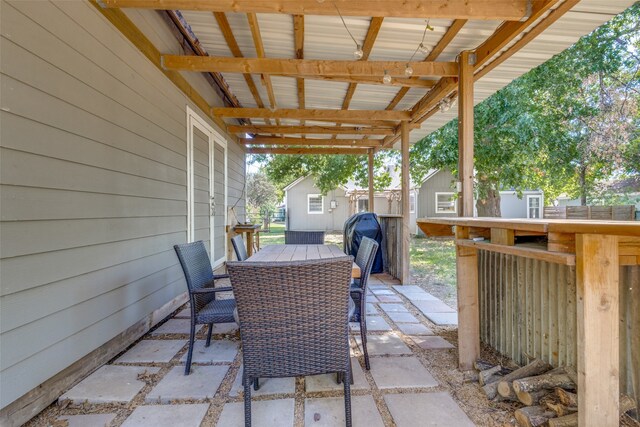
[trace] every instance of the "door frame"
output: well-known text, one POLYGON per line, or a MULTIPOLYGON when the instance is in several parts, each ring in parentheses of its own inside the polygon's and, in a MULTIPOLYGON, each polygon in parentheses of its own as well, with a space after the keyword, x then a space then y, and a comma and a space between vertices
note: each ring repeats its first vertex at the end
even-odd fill
POLYGON ((193 154, 194 146, 193 128, 196 128, 207 136, 209 155, 209 189, 210 197, 209 206, 210 210, 209 221, 209 251, 214 269, 226 262, 227 244, 226 231, 224 237, 224 249, 222 254, 214 254, 215 222, 215 215, 214 210, 216 206, 215 193, 215 145, 217 144, 222 147, 224 154, 223 162, 224 166, 223 174, 224 200, 224 225, 227 225, 228 189, 228 149, 226 140, 205 120, 193 109, 188 106, 186 108, 187 116, 187 242, 195 241, 194 214, 195 191, 194 180, 194 158, 193 154))
POLYGON ((532 195, 527 195, 526 200, 526 205, 527 219, 531 218, 530 213, 530 200, 536 198, 539 200, 539 205, 538 207, 539 217, 535 219, 541 219, 543 216, 543 195, 541 194, 530 194, 532 195))

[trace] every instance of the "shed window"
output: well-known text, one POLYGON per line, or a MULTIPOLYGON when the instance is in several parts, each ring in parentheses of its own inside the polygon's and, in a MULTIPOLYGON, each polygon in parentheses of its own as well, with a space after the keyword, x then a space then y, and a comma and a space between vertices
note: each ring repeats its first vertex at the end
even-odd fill
POLYGON ((435 201, 436 207, 435 214, 441 214, 456 213, 457 209, 457 203, 454 197, 454 193, 446 192, 437 192, 435 195, 435 201))
POLYGON ((527 195, 527 218, 541 218, 542 208, 542 195, 527 195))
POLYGON ((308 214, 322 214, 324 210, 323 207, 323 198, 321 194, 308 194, 308 214))
POLYGON ((410 213, 415 213, 415 207, 416 197, 415 193, 411 193, 410 196, 410 213))
POLYGON ((357 200, 357 212, 367 212, 369 211, 369 207, 368 198, 362 198, 357 200))

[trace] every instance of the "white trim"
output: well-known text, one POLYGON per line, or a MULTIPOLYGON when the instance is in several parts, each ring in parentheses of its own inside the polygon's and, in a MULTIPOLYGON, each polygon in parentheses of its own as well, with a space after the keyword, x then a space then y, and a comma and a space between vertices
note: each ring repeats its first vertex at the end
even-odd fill
POLYGON ((307 176, 303 176, 298 178, 294 181, 285 187, 284 187, 283 191, 287 191, 291 189, 291 188, 295 186, 308 177, 308 174, 307 176))
POLYGON ((453 192, 435 192, 435 198, 434 213, 437 215, 441 215, 448 214, 457 213, 457 199, 454 198, 454 203, 453 210, 451 211, 439 212, 438 209, 438 196, 441 195, 446 195, 453 196, 456 194, 453 192))
POLYGON ((366 196, 362 196, 357 198, 356 201, 356 212, 370 212, 369 209, 369 198, 367 194, 366 196), (359 206, 359 202, 362 200, 366 200, 367 202, 367 206, 366 210, 362 211, 360 211, 359 206))
POLYGON ((320 194, 307 194, 307 214, 314 215, 320 214, 324 214, 324 197, 320 194), (320 197, 322 210, 319 212, 311 212, 309 209, 309 202, 311 197, 320 197))
POLYGON ((530 213, 530 199, 534 199, 535 198, 539 199, 539 203, 538 208, 539 215, 536 219, 542 218, 543 216, 543 195, 541 194, 537 194, 535 195, 527 195, 526 200, 526 204, 527 218, 531 218, 530 213))
POLYGON ((410 208, 410 213, 416 213, 417 203, 417 196, 415 191, 413 192, 411 192, 409 196, 410 198, 409 204, 410 208), (413 211, 411 208, 411 198, 413 198, 413 211))

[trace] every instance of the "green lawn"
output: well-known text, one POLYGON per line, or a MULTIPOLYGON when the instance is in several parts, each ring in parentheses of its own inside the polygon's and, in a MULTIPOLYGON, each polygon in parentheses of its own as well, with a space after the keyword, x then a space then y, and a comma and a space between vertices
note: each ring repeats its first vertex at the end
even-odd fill
MULTIPOLYGON (((455 308, 456 292, 456 277, 455 246, 452 238, 426 238, 412 237, 410 252, 411 275, 413 283, 418 285, 446 302, 455 308)), ((261 231, 260 238, 261 246, 272 244, 284 244, 284 223, 272 223, 270 232, 261 231)), ((343 244, 343 238, 342 233, 326 233, 325 242, 329 244, 335 244, 342 248, 343 244)))

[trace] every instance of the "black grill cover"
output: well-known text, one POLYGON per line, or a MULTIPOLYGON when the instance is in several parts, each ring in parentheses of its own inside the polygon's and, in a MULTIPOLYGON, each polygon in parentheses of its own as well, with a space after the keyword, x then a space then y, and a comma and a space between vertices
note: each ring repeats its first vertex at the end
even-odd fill
POLYGON ((363 236, 368 237, 377 241, 380 245, 377 252, 373 265, 371 273, 383 273, 383 263, 381 247, 382 247, 382 230, 375 213, 363 212, 355 214, 346 220, 344 227, 344 250, 346 254, 356 256, 363 236))

